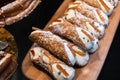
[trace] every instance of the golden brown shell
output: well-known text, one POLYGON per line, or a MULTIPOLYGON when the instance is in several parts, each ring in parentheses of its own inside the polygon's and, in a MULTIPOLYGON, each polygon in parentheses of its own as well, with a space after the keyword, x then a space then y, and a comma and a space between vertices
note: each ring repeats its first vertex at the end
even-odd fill
POLYGON ((41 1, 42 0, 15 0, 15 1, 8 4, 0 8, 0 27, 4 27, 5 25, 9 25, 17 21, 22 19, 24 17, 31 13, 37 6, 41 1))

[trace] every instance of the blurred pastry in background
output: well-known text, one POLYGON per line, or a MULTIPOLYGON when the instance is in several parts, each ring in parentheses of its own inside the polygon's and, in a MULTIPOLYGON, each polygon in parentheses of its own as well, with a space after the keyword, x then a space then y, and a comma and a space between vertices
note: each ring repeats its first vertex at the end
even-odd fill
POLYGON ((42 0, 0 0, 0 27, 4 27, 5 25, 9 25, 14 23, 15 22, 16 22, 29 15, 38 5, 41 1, 42 0))

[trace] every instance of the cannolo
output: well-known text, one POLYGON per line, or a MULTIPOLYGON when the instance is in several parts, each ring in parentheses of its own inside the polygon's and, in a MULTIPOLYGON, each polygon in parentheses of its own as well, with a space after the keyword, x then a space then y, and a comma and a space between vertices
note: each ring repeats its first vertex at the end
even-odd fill
MULTIPOLYGON (((99 8, 108 15, 110 15, 112 13, 114 6, 111 4, 109 4, 111 3, 106 0, 82 0, 92 6, 99 8)), ((75 0, 78 1, 80 0, 75 0)))
POLYGON ((11 60, 12 59, 12 55, 8 53, 3 52, 5 51, 0 51, 0 73, 5 69, 11 60))
POLYGON ((37 44, 36 46, 30 49, 29 54, 30 52, 30 57, 33 63, 34 62, 36 64, 40 66, 50 73, 56 80, 72 80, 75 74, 75 70, 71 67, 67 65, 61 61, 50 54, 50 52, 49 52, 43 48, 38 46, 37 44))
POLYGON ((92 19, 96 22, 98 22, 103 25, 108 25, 108 17, 103 11, 99 9, 89 5, 86 3, 82 1, 73 1, 75 2, 71 2, 69 5, 69 8, 74 8, 83 15, 92 19))
POLYGON ((47 29, 56 34, 66 38, 70 40, 79 46, 86 50, 88 50, 92 48, 93 46, 92 40, 94 40, 93 36, 87 31, 84 29, 80 27, 77 27, 73 25, 66 20, 61 18, 58 19, 53 21, 47 28, 47 29))
POLYGON ((67 64, 71 66, 71 65, 73 66, 76 62, 79 66, 83 66, 87 64, 89 59, 89 57, 88 52, 83 50, 77 46, 65 40, 60 38, 59 36, 55 35, 49 31, 35 30, 37 31, 33 31, 30 35, 30 37, 29 35, 30 39, 43 47, 48 50, 54 55, 56 56, 67 64))
POLYGON ((75 9, 68 9, 65 13, 65 15, 63 15, 63 19, 64 18, 68 21, 74 25, 76 25, 83 28, 87 30, 94 36, 99 39, 103 37, 105 30, 105 26, 101 25, 93 20, 85 16, 80 13, 75 9))

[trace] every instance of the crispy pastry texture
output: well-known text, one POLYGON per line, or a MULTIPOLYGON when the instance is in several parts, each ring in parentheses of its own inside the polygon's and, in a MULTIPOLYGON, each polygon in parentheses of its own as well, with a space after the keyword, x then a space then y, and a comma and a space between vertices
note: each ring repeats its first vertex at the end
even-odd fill
POLYGON ((64 19, 60 18, 54 21, 47 27, 48 29, 49 30, 54 33, 58 35, 66 38, 70 40, 79 46, 86 50, 88 50, 92 48, 93 46, 92 40, 95 39, 93 37, 87 30, 83 29, 80 27, 75 26, 71 24, 71 23, 64 19))
POLYGON ((0 8, 0 27, 2 27, 6 25, 9 25, 15 22, 20 20, 24 17, 25 17, 33 11, 41 1, 42 0, 16 0, 0 8))
POLYGON ((105 0, 82 0, 92 6, 96 7, 100 9, 108 15, 111 15, 114 8, 114 7, 109 1, 105 0))
POLYGON ((74 8, 79 12, 87 17, 88 17, 94 20, 94 21, 99 23, 103 25, 108 25, 108 17, 103 11, 98 8, 96 8, 92 6, 91 6, 86 3, 82 1, 75 1, 70 3, 68 8, 74 8))
POLYGON ((37 31, 33 31, 30 35, 29 37, 32 41, 37 43, 43 47, 48 50, 53 54, 58 57, 62 60, 69 65, 74 65, 76 60, 75 59, 75 55, 73 51, 71 49, 73 45, 74 47, 74 45, 70 43, 65 40, 62 39, 58 36, 51 33, 50 31, 36 30, 37 31))
POLYGON ((43 68, 51 74, 55 79, 60 80, 72 80, 74 76, 75 72, 75 70, 71 67, 62 62, 58 59, 56 58, 48 52, 48 51, 41 47, 37 45, 31 49, 29 53, 30 53, 31 60, 35 63, 43 68))
MULTIPOLYGON (((10 62, 12 58, 11 59, 12 55, 8 53, 6 53, 0 60, 0 73, 5 69, 10 62)), ((4 53, 0 51, 1 55, 2 54, 4 53)))
POLYGON ((66 11, 64 16, 63 14, 63 18, 65 19, 74 25, 76 25, 83 28, 87 30, 94 36, 99 39, 101 39, 103 37, 105 30, 105 26, 101 25, 97 22, 96 22, 93 20, 83 15, 75 9, 71 8, 67 10, 66 11))
POLYGON ((29 38, 34 42, 38 44, 43 47, 49 51, 55 56, 56 56, 67 64, 71 66, 73 66, 76 62, 79 66, 83 66, 87 64, 89 60, 89 57, 88 52, 83 50, 77 46, 57 36, 53 34, 49 31, 35 30, 37 31, 33 31, 30 35, 29 38))

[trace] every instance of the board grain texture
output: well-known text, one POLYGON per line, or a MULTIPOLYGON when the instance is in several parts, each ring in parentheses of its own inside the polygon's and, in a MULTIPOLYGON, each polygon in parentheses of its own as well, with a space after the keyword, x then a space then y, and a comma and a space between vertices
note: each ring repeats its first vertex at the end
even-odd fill
MULTIPOLYGON (((120 0, 119 3, 115 9, 114 10, 112 14, 109 18, 109 24, 106 29, 105 31, 105 35, 104 36, 99 42, 99 49, 94 53, 90 55, 90 59, 89 63, 85 66, 81 68, 74 68, 76 69, 76 73, 74 79, 72 80, 97 80, 97 78, 101 70, 103 65, 104 65, 105 60, 109 50, 115 34, 120 20, 120 0)), ((27 54, 23 61, 22 66, 22 71, 23 73, 28 79, 33 80, 52 80, 52 78, 46 73, 41 69, 36 68, 31 61, 28 53, 29 53, 29 50, 27 54)), ((55 13, 51 19, 46 26, 45 28, 47 28, 47 25, 49 24, 55 19, 61 16, 65 10, 68 6, 68 3, 73 1, 75 0, 64 0, 60 7, 59 8, 55 13)), ((33 45, 32 48, 34 45, 33 43, 33 45)))

